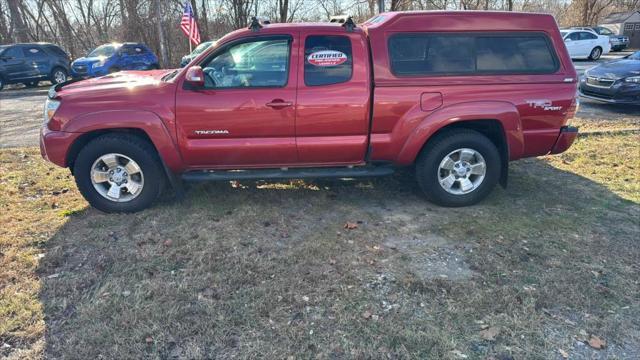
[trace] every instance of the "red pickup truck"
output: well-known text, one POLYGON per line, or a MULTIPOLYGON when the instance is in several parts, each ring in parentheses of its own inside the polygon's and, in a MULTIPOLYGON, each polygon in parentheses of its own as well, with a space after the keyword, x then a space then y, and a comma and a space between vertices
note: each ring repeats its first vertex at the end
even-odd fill
POLYGON ((181 70, 117 73, 94 79, 57 85, 51 89, 44 110, 45 123, 41 132, 41 153, 49 161, 72 170, 81 193, 94 207, 107 212, 132 212, 148 207, 167 184, 178 188, 183 181, 377 176, 391 174, 396 167, 415 166, 417 181, 429 200, 444 206, 466 206, 482 200, 497 183, 506 184, 509 160, 565 151, 576 138, 577 129, 567 125, 577 109, 577 76, 553 16, 541 14, 502 12, 394 12, 381 14, 360 25, 327 23, 261 25, 255 22, 249 28, 231 32, 181 70))

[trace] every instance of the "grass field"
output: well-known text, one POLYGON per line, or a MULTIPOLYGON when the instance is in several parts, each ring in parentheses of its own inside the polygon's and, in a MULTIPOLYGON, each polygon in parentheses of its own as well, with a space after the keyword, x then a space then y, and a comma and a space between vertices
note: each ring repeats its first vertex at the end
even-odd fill
POLYGON ((48 358, 362 358, 543 359, 564 358, 640 358, 640 138, 636 133, 582 137, 565 155, 512 162, 508 190, 498 189, 478 207, 445 210, 422 199, 409 171, 372 181, 254 182, 206 184, 193 187, 179 204, 168 197, 148 211, 129 215, 106 215, 87 207, 68 172, 44 162, 35 149, 0 150, 0 344, 0 356, 17 359, 48 358))

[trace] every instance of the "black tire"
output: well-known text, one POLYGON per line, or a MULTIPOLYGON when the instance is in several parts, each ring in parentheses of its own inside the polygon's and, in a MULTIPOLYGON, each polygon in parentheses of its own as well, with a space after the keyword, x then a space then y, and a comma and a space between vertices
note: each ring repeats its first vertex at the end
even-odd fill
POLYGON ((104 212, 111 213, 121 212, 127 213, 140 211, 148 207, 158 198, 164 185, 165 177, 162 165, 155 149, 149 142, 134 135, 124 134, 108 134, 93 139, 81 149, 74 163, 74 174, 77 186, 84 197, 93 207, 104 212), (108 199, 99 193, 93 185, 91 177, 91 168, 96 160, 102 156, 111 153, 116 153, 124 155, 135 161, 142 171, 144 178, 144 184, 140 193, 130 201, 118 202, 108 199))
POLYGON ((5 84, 5 82, 2 76, 0 74, 0 91, 2 90, 5 84))
POLYGON ((602 53, 602 48, 598 46, 593 49, 592 50, 589 56, 589 59, 592 60, 597 60, 601 57, 602 53))
POLYGON ((428 142, 421 152, 416 162, 416 175, 419 186, 429 200, 438 205, 448 207, 456 207, 469 206, 477 203, 487 197, 498 182, 501 174, 501 159, 498 150, 493 142, 481 133, 466 129, 445 131, 428 142), (468 148, 477 151, 484 159, 486 166, 486 172, 484 178, 476 188, 465 194, 455 195, 448 192, 441 186, 438 178, 440 162, 454 150, 468 148))
POLYGON ((120 71, 121 70, 117 67, 113 67, 109 69, 108 72, 110 74, 112 74, 120 71))
POLYGON ((148 70, 155 70, 160 69, 160 68, 159 64, 153 64, 149 66, 148 70))
POLYGON ((28 82, 22 83, 26 86, 25 87, 29 88, 33 88, 38 86, 39 85, 39 81, 30 81, 32 82, 28 82))
POLYGON ((63 82, 67 81, 68 75, 68 73, 64 68, 60 67, 55 67, 52 71, 49 78, 50 82, 55 85, 63 82), (58 72, 60 75, 60 80, 62 80, 64 77, 64 81, 57 80, 58 72))

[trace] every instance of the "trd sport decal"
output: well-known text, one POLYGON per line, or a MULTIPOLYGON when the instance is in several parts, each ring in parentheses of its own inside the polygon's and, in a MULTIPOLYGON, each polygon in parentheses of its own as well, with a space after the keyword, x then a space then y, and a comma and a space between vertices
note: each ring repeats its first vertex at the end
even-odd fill
POLYGON ((347 61, 347 57, 345 53, 339 51, 329 50, 324 50, 311 53, 307 59, 309 63, 313 65, 322 67, 335 66, 342 64, 347 61))

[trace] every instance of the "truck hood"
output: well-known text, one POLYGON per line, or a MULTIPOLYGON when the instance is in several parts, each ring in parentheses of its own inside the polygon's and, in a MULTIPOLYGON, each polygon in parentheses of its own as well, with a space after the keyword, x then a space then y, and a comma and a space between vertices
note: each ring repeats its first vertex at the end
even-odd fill
POLYGON ((70 96, 76 97, 93 96, 98 94, 105 93, 111 96, 116 95, 121 92, 129 94, 134 93, 139 93, 147 88, 156 88, 162 84, 161 78, 172 70, 165 70, 141 71, 124 71, 115 73, 100 77, 70 83, 62 86, 57 93, 57 97, 64 98, 70 96))
POLYGON ((618 79, 627 77, 640 75, 640 60, 628 59, 621 59, 608 62, 597 66, 589 70, 588 71, 588 76, 593 76, 610 79, 618 79))

